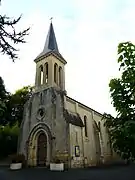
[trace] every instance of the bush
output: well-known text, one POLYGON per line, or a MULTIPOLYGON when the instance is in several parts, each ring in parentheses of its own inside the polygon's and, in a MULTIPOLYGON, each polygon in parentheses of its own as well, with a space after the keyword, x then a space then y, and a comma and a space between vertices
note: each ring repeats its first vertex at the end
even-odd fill
POLYGON ((52 163, 56 163, 57 164, 62 163, 60 159, 56 158, 54 158, 52 162, 52 163))
POLYGON ((20 163, 25 164, 25 156, 22 154, 15 154, 10 156, 11 160, 11 163, 20 163))

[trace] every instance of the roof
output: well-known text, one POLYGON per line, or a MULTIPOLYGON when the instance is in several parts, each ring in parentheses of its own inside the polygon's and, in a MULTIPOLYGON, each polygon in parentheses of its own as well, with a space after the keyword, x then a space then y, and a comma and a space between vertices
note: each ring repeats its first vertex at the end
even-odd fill
POLYGON ((89 109, 93 111, 98 114, 98 115, 103 116, 103 114, 87 106, 76 100, 68 96, 66 96, 67 98, 83 106, 84 107, 89 109))
POLYGON ((74 113, 74 114, 70 112, 66 109, 64 111, 64 115, 67 122, 76 126, 83 127, 84 127, 84 125, 82 120, 79 114, 78 113, 74 113))
POLYGON ((64 59, 60 53, 59 52, 59 51, 55 35, 53 25, 51 21, 48 33, 46 39, 43 51, 35 58, 37 59, 51 52, 55 53, 56 55, 63 59, 64 59))

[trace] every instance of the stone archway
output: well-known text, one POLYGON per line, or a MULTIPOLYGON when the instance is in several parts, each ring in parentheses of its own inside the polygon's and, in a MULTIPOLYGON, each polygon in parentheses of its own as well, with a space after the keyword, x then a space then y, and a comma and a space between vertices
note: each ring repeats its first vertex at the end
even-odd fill
POLYGON ((28 153, 27 162, 29 166, 36 166, 40 165, 41 166, 45 166, 49 165, 51 159, 52 149, 52 139, 51 132, 48 126, 44 123, 38 123, 31 131, 29 135, 28 142, 28 153))

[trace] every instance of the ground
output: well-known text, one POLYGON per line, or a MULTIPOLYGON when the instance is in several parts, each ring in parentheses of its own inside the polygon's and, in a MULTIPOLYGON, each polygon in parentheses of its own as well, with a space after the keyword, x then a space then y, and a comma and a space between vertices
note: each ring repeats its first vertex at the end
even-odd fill
POLYGON ((62 180, 105 180, 135 180, 135 165, 132 165, 128 166, 118 166, 99 168, 80 169, 71 169, 67 171, 63 172, 52 172, 47 169, 41 168, 35 168, 25 169, 17 171, 11 171, 7 168, 9 167, 0 167, 0 180, 57 180, 55 179, 62 180))

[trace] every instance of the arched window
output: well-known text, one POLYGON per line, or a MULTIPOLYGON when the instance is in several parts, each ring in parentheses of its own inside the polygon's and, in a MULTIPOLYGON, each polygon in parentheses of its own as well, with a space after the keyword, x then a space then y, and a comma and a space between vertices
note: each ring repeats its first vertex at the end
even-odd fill
POLYGON ((48 63, 45 63, 45 76, 44 74, 45 78, 45 83, 48 83, 48 63))
POLYGON ((43 83, 43 66, 41 64, 40 69, 40 85, 44 84, 43 83))
POLYGON ((59 67, 59 86, 62 87, 62 67, 59 67))
POLYGON ((56 62, 54 65, 54 82, 57 83, 57 82, 58 70, 57 72, 58 66, 56 62))
POLYGON ((99 120, 98 124, 99 132, 101 131, 101 124, 99 120))
POLYGON ((76 144, 78 144, 78 133, 79 132, 75 131, 76 140, 76 144))
POLYGON ((84 123, 85 133, 85 137, 88 137, 87 126, 87 116, 84 116, 84 123))

